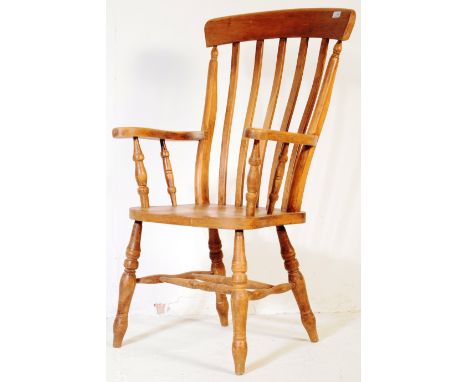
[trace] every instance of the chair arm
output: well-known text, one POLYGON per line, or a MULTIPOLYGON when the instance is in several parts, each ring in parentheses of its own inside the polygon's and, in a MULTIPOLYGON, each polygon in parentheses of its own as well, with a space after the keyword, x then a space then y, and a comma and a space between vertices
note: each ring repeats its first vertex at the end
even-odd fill
POLYGON ((204 139, 205 135, 204 131, 177 131, 161 130, 149 128, 137 127, 120 127, 112 129, 112 136, 115 138, 131 138, 135 137, 147 139, 154 139, 177 140, 194 140, 198 141, 204 139))
POLYGON ((263 129, 253 128, 247 128, 244 133, 244 136, 256 140, 270 140, 280 142, 290 143, 295 144, 300 144, 308 146, 316 146, 318 137, 314 135, 303 134, 299 133, 292 133, 284 131, 279 131, 263 129))

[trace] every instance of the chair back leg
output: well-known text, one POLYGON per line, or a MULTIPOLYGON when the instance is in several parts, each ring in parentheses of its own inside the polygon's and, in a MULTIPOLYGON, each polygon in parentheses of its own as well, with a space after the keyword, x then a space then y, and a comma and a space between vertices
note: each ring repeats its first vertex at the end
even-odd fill
MULTIPOLYGON (((225 276, 226 274, 225 267, 223 261, 222 243, 221 242, 218 231, 217 229, 209 229, 209 239, 208 243, 209 247, 211 263, 211 270, 214 275, 218 275, 225 276)), ((216 308, 219 316, 220 322, 222 326, 228 326, 228 318, 229 306, 226 295, 221 293, 216 293, 216 308)))
POLYGON ((281 255, 284 261, 284 265, 288 273, 288 279, 292 286, 292 290, 300 311, 301 316, 301 320, 312 342, 318 342, 318 336, 316 328, 316 320, 309 303, 305 281, 303 276, 299 269, 299 263, 296 258, 296 253, 290 241, 286 230, 284 226, 277 226, 277 233, 281 249, 281 255))

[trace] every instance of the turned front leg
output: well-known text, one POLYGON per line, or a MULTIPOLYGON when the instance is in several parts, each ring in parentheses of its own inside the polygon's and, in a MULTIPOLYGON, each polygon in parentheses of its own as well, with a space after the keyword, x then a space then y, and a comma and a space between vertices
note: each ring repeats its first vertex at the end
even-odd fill
POLYGON ((136 283, 136 279, 135 272, 138 267, 138 260, 141 251, 140 246, 142 227, 142 222, 138 221, 135 221, 133 227, 131 237, 126 252, 126 259, 124 262, 124 272, 121 278, 119 288, 119 297, 117 313, 114 323, 113 329, 114 333, 113 346, 117 348, 121 346, 128 324, 128 314, 136 283))
MULTIPOLYGON (((214 275, 218 275, 225 276, 226 274, 225 267, 223 261, 223 257, 222 246, 218 231, 217 229, 209 229, 209 241, 208 243, 210 252, 211 266, 211 270, 214 275)), ((219 316, 220 322, 222 326, 228 326, 228 316, 229 306, 226 295, 221 293, 216 293, 216 308, 219 316)))
POLYGON ((308 298, 305 281, 303 276, 299 269, 299 263, 296 258, 296 253, 289 239, 288 235, 284 226, 278 226, 277 229, 278 238, 280 243, 281 253, 285 267, 288 272, 288 279, 292 286, 292 290, 298 305, 301 316, 301 320, 312 342, 318 342, 318 336, 316 328, 316 320, 314 314, 311 309, 308 298))
POLYGON ((248 309, 247 278, 247 264, 246 260, 244 238, 242 230, 235 230, 234 253, 232 263, 232 281, 233 289, 231 295, 231 302, 233 326, 233 337, 232 350, 235 366, 235 372, 238 376, 245 372, 245 365, 247 353, 246 328, 247 313, 248 309))

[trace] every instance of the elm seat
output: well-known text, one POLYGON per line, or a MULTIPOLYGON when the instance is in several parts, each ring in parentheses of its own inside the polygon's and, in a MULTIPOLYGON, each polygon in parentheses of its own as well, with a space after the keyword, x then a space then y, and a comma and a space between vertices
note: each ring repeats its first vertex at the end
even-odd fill
POLYGON ((229 205, 224 206, 218 205, 203 205, 187 204, 189 205, 165 206, 156 206, 147 208, 137 207, 130 208, 130 219, 139 221, 178 225, 225 229, 247 230, 280 225, 304 223, 306 216, 305 212, 286 212, 276 209, 269 215, 266 208, 257 208, 254 216, 246 216, 246 207, 240 207, 229 205))

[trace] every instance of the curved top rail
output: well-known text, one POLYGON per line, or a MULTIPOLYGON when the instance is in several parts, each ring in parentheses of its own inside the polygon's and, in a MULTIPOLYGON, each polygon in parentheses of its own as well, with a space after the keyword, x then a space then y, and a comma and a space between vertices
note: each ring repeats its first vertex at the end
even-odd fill
POLYGON ((303 37, 345 40, 349 38, 353 28, 356 16, 354 10, 341 8, 314 8, 310 9, 297 9, 252 13, 211 19, 205 25, 205 38, 207 47, 215 46, 235 42, 240 42, 254 40, 261 40, 273 38, 303 37))

